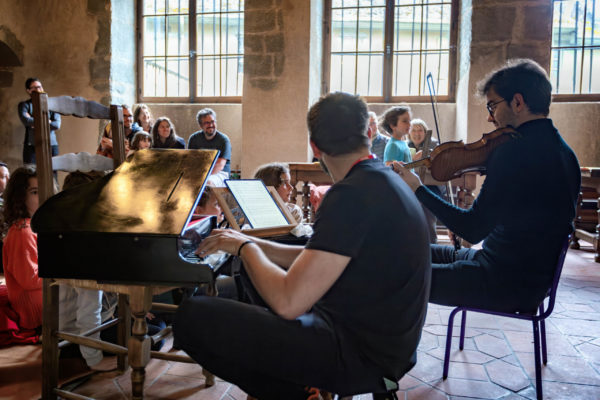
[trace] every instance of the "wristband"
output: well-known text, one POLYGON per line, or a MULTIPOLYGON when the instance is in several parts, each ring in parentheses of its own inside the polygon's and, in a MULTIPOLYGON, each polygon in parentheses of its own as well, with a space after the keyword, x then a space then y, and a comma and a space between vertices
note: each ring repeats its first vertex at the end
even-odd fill
POLYGON ((252 240, 248 240, 243 243, 242 243, 238 249, 237 255, 238 257, 241 256, 241 251, 244 246, 248 244, 254 244, 256 243, 252 240))

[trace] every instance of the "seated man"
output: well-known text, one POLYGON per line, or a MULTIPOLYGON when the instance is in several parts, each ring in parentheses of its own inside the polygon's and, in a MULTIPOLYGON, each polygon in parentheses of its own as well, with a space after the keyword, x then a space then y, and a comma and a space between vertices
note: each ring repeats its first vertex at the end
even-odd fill
POLYGON ((232 150, 230 141, 227 135, 217 130, 216 112, 210 108, 204 108, 197 113, 197 121, 202 130, 196 132, 191 135, 188 142, 188 149, 215 149, 220 151, 219 157, 212 171, 209 181, 213 186, 221 187, 225 186, 224 180, 229 178, 231 170, 231 154, 232 150))
POLYGON ((478 196, 469 210, 460 209, 447 203, 422 184, 416 176, 396 162, 393 166, 415 192, 418 199, 452 231, 473 244, 484 240, 482 250, 462 249, 455 252, 453 247, 432 245, 432 281, 430 302, 452 306, 474 306, 492 310, 509 312, 520 311, 530 312, 536 309, 551 285, 562 242, 572 230, 580 184, 580 171, 576 156, 564 141, 548 116, 551 99, 551 84, 545 71, 533 60, 511 60, 502 68, 494 72, 482 82, 480 93, 487 98, 488 121, 497 127, 514 127, 518 133, 512 139, 496 148, 486 161, 487 176, 478 196))
POLYGON ((335 182, 324 199, 314 225, 314 234, 305 247, 285 245, 250 237, 234 230, 217 230, 201 244, 197 251, 201 256, 222 250, 241 257, 245 275, 269 308, 213 297, 195 297, 180 306, 174 324, 175 339, 186 352, 205 368, 259 399, 305 399, 315 394, 306 387, 316 387, 342 395, 367 392, 386 393, 386 379, 396 382, 413 367, 426 311, 430 275, 428 239, 423 212, 410 190, 393 172, 369 154, 368 117, 366 104, 357 96, 334 92, 322 98, 308 112, 308 124, 313 151, 335 182))

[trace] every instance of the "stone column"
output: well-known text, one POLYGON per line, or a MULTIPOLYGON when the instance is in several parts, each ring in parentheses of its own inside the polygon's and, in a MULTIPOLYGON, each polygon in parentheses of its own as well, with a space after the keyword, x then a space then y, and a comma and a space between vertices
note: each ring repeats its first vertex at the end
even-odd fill
MULTIPOLYGON (((464 4, 460 14, 464 19, 471 10, 471 34, 470 59, 468 67, 468 89, 463 91, 459 88, 457 99, 457 127, 461 127, 459 120, 466 112, 468 116, 466 129, 468 141, 478 140, 482 133, 494 130, 494 126, 486 121, 487 117, 487 112, 484 106, 485 102, 472 95, 477 92, 477 83, 482 79, 494 68, 501 66, 507 59, 516 58, 530 58, 536 61, 548 71, 550 64, 550 56, 552 13, 552 0, 507 1, 503 0, 487 0, 485 1, 472 1, 472 7, 469 11, 470 4, 464 4), (468 96, 466 110, 465 101, 464 96, 468 96)), ((461 65, 459 69, 467 70, 465 66, 461 65)), ((461 34, 461 40, 465 38, 461 34)))
POLYGON ((245 4, 244 55, 244 77, 242 120, 242 156, 241 167, 243 177, 250 177, 259 165, 275 161, 307 161, 309 149, 306 122, 306 112, 319 93, 321 70, 321 24, 313 22, 319 21, 323 11, 322 0, 301 1, 285 0, 247 0, 245 4))

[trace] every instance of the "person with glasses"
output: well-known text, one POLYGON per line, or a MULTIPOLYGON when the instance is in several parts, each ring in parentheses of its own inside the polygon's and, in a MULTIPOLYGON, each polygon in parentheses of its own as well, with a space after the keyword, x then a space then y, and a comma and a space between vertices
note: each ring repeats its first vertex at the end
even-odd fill
MULTIPOLYGON (((33 115, 33 107, 31 98, 33 92, 43 93, 44 91, 41 81, 37 78, 31 77, 25 81, 25 88, 31 99, 18 103, 18 111, 19 117, 25 128, 25 134, 23 152, 23 164, 36 164, 35 149, 34 120, 33 115)), ((50 135, 52 157, 59 154, 59 148, 56 136, 56 131, 60 129, 61 125, 61 118, 60 114, 50 111, 49 113, 50 135)))
POLYGON ((303 216, 303 212, 300 206, 293 202, 291 196, 293 191, 293 187, 291 183, 291 177, 289 167, 286 163, 275 162, 273 163, 265 164, 259 167, 254 174, 254 179, 259 179, 267 186, 273 186, 282 200, 283 200, 291 213, 298 223, 302 222, 303 216))
POLYGON ((528 59, 515 59, 493 72, 481 82, 479 92, 487 101, 488 120, 497 128, 512 127, 518 132, 513 138, 494 150, 487 160, 485 181, 471 208, 467 210, 460 209, 443 200, 420 182, 418 177, 398 163, 394 163, 394 169, 414 191, 418 199, 452 231, 472 243, 483 241, 481 250, 466 248, 457 251, 451 246, 431 245, 432 263, 432 283, 429 302, 450 306, 468 306, 506 312, 530 312, 535 310, 545 296, 552 283, 557 258, 566 236, 572 231, 581 179, 577 158, 548 117, 551 100, 551 84, 546 73, 538 63, 528 59))
MULTIPOLYGON (((128 104, 122 104, 124 133, 125 141, 125 154, 127 154, 132 140, 137 132, 142 132, 142 128, 138 125, 133 123, 133 115, 128 104)), ((113 158, 113 136, 110 121, 105 127, 99 141, 97 150, 97 154, 102 155, 106 157, 113 158)))

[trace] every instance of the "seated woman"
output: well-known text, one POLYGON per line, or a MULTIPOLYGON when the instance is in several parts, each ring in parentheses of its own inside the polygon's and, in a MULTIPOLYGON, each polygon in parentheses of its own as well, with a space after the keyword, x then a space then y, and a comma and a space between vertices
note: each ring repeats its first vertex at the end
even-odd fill
POLYGON ((176 134, 174 125, 169 118, 164 116, 157 119, 152 129, 152 139, 153 141, 152 148, 162 148, 185 149, 185 140, 176 134))
MULTIPOLYGON (((413 119, 410 124, 408 148, 414 152, 413 159, 418 160, 422 158, 425 143, 425 135, 428 128, 427 124, 422 119, 413 119)), ((435 216, 427 207, 423 206, 423 208, 427 220, 431 243, 437 243, 436 223, 437 219, 435 216)), ((427 185, 428 188, 441 197, 445 190, 444 186, 427 185)), ((438 140, 431 138, 428 149, 430 151, 438 145, 438 140)))
POLYGON ((261 179, 266 186, 273 186, 281 198, 285 203, 297 222, 302 222, 303 216, 302 209, 296 204, 291 202, 291 195, 293 190, 289 168, 287 164, 278 162, 274 163, 271 163, 260 166, 254 175, 254 178, 261 179))
POLYGON ((149 134, 152 132, 153 120, 151 112, 146 104, 139 104, 136 108, 133 115, 134 123, 138 125, 143 131, 149 134))
POLYGON ((147 149, 151 148, 152 144, 152 136, 144 131, 140 131, 135 134, 133 138, 131 146, 129 151, 126 156, 129 157, 134 154, 138 150, 147 149))
POLYGON ((39 204, 38 195, 38 187, 35 166, 29 165, 15 170, 9 181, 4 194, 4 229, 8 228, 8 232, 4 241, 2 258, 9 300, 12 308, 19 316, 19 327, 27 329, 36 329, 42 325, 42 280, 38 277, 37 235, 31 230, 30 219, 37 209, 39 204))

